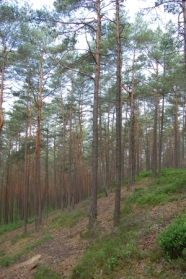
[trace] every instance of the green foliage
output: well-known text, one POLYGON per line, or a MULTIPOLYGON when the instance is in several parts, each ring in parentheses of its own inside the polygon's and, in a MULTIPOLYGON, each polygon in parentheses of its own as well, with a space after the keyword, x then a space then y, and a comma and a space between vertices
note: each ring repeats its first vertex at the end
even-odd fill
POLYGON ((157 240, 159 245, 166 255, 168 259, 176 258, 181 256, 184 257, 186 256, 186 222, 185 220, 186 216, 182 215, 171 223, 164 231, 159 234, 157 240))
POLYGON ((165 193, 158 193, 158 191, 155 192, 150 194, 143 195, 145 196, 139 197, 136 201, 136 202, 139 206, 152 205, 150 206, 162 205, 170 201, 177 200, 178 198, 177 196, 171 197, 170 197, 165 193))
POLYGON ((54 271, 50 270, 47 266, 43 265, 38 265, 36 273, 34 275, 34 279, 60 279, 63 278, 54 271))
POLYGON ((84 212, 81 210, 77 211, 75 211, 64 213, 52 219, 52 226, 57 227, 72 227, 82 220, 86 217, 86 212, 84 212))
MULTIPOLYGON (((110 237, 106 237, 106 238, 100 240, 96 240, 96 243, 94 242, 88 247, 85 253, 80 261, 77 265, 73 270, 71 279, 72 278, 76 279, 80 278, 83 279, 87 278, 94 279, 96 274, 98 274, 102 272, 102 275, 107 274, 112 270, 113 270, 118 266, 120 257, 117 242, 119 242, 118 239, 110 237)), ((121 246, 121 241, 120 244, 121 246)))
POLYGON ((138 199, 139 198, 145 194, 145 190, 141 188, 137 188, 135 189, 134 189, 133 193, 130 195, 126 202, 126 204, 130 204, 135 203, 138 199))
MULTIPOLYGON (((153 180, 149 185, 147 189, 145 190, 141 188, 136 188, 127 200, 123 209, 122 208, 122 213, 127 212, 125 213, 130 212, 131 206, 129 205, 133 204, 137 204, 139 206, 151 206, 162 205, 166 203, 171 201, 178 200, 180 192, 181 194, 185 192, 186 178, 186 170, 184 169, 164 169, 163 168, 161 177, 158 178, 153 180)), ((147 172, 140 173, 139 177, 145 178, 146 177, 150 177, 151 175, 151 171, 147 172)))
POLYGON ((29 218, 27 222, 28 224, 32 224, 34 222, 34 218, 29 218))
POLYGON ((98 199, 104 197, 105 196, 105 192, 101 191, 103 192, 99 192, 97 196, 98 199))
POLYGON ((144 258, 142 254, 136 246, 136 242, 138 238, 139 234, 134 231, 137 230, 141 227, 141 222, 138 217, 133 216, 131 221, 131 216, 127 216, 121 223, 121 225, 116 232, 108 236, 94 238, 87 248, 83 256, 78 263, 74 268, 72 272, 71 279, 84 279, 107 278, 108 274, 110 278, 116 278, 117 271, 128 262, 131 258, 135 258, 139 259, 144 258))
POLYGON ((149 171, 145 171, 140 173, 139 176, 140 178, 151 177, 152 177, 152 172, 150 169, 149 171))
POLYGON ((10 265, 11 261, 12 260, 8 257, 2 257, 4 258, 0 258, 0 266, 4 267, 8 267, 10 265))
MULTIPOLYGON (((23 220, 19 220, 13 223, 9 223, 5 225, 6 224, 0 225, 0 235, 1 235, 5 233, 10 231, 15 230, 22 227, 23 225, 23 220)), ((29 218, 27 223, 30 224, 34 222, 34 218, 29 218)))

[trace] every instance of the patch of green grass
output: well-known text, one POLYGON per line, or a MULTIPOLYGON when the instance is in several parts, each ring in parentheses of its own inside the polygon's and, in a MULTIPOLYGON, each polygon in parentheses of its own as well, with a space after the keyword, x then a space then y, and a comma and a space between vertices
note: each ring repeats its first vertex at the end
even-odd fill
POLYGON ((141 179, 144 178, 148 177, 152 177, 152 171, 150 170, 148 171, 140 172, 138 177, 141 179))
POLYGON ((43 265, 38 265, 36 273, 34 275, 34 279, 60 279, 64 278, 59 275, 54 271, 48 268, 47 266, 43 265))
POLYGON ((0 266, 6 266, 6 267, 14 263, 22 256, 28 252, 32 249, 52 239, 54 239, 50 236, 45 236, 43 237, 39 240, 30 244, 25 247, 20 251, 17 253, 13 255, 8 257, 4 257, 0 258, 0 266))
POLYGON ((27 222, 29 224, 35 223, 34 222, 34 216, 33 218, 29 218, 27 222))
POLYGON ((23 223, 23 221, 19 220, 21 221, 17 221, 16 223, 11 223, 4 225, 0 225, 0 235, 4 234, 6 232, 14 230, 18 228, 22 227, 23 223))
POLYGON ((0 258, 0 266, 4 267, 8 267, 11 263, 11 258, 9 257, 2 257, 4 258, 0 258))
POLYGON ((82 220, 87 216, 87 213, 83 211, 79 210, 80 211, 75 211, 64 213, 52 219, 52 227, 56 227, 54 228, 61 227, 72 227, 82 220))
POLYGON ((121 210, 122 215, 123 214, 126 213, 130 213, 132 209, 132 204, 136 203, 137 199, 142 196, 144 195, 145 191, 144 189, 140 188, 136 188, 136 190, 135 188, 133 192, 124 202, 124 206, 121 210))
POLYGON ((97 197, 98 199, 104 197, 105 196, 105 192, 101 192, 99 193, 98 193, 97 197))
POLYGON ((136 247, 136 243, 139 237, 138 230, 141 226, 141 222, 138 217, 133 215, 132 219, 127 215, 122 221, 120 227, 113 233, 109 236, 105 236, 101 238, 95 238, 91 241, 86 250, 83 256, 73 270, 70 279, 84 279, 107 278, 108 274, 110 278, 116 278, 116 275, 119 269, 132 259, 134 258, 139 260, 144 257, 143 253, 136 247), (134 227, 136 230, 135 232, 134 227))
POLYGON ((156 193, 149 194, 143 195, 145 196, 139 197, 136 201, 137 205, 142 206, 151 206, 162 205, 166 203, 171 201, 178 200, 178 197, 176 196, 169 196, 165 193, 160 193, 154 192, 156 193))
MULTIPOLYGON (((138 240, 142 237, 148 236, 156 232, 153 228, 154 221, 144 216, 139 207, 139 215, 133 213, 134 204, 150 211, 150 207, 153 206, 164 204, 171 201, 177 200, 184 195, 186 184, 186 170, 163 169, 161 177, 151 180, 147 189, 140 188, 134 189, 131 195, 121 200, 121 218, 120 227, 113 233, 109 236, 102 237, 89 235, 88 231, 82 233, 82 237, 88 236, 93 238, 90 244, 86 249, 85 253, 78 263, 74 268, 72 272, 71 279, 108 279, 119 278, 118 273, 122 272, 120 278, 130 279, 135 278, 136 269, 134 266, 142 259, 146 258, 146 264, 141 276, 144 278, 177 278, 181 279, 186 271, 186 250, 183 251, 185 258, 174 260, 174 267, 175 271, 173 275, 173 267, 166 260, 160 248, 157 244, 152 250, 148 249, 147 251, 140 250, 140 246, 138 240)), ((139 176, 139 180, 147 177, 151 177, 151 171, 142 173, 139 176)), ((163 223, 161 218, 158 222, 163 223)))
MULTIPOLYGON (((0 235, 1 235, 7 232, 20 228, 23 226, 23 220, 19 220, 17 221, 12 223, 4 224, 0 225, 0 235)), ((33 223, 34 222, 34 218, 29 218, 27 222, 29 224, 33 223)))
POLYGON ((127 203, 123 205, 125 206, 121 208, 121 215, 125 215, 131 213, 133 209, 133 208, 131 203, 127 203))
MULTIPOLYGON (((124 203, 124 208, 121 209, 122 214, 130 213, 132 209, 131 205, 133 204, 137 204, 139 206, 151 206, 162 205, 168 202, 178 200, 180 196, 180 194, 184 194, 185 196, 186 180, 186 170, 182 169, 163 169, 162 172, 162 176, 150 182, 148 188, 145 190, 141 188, 136 188, 133 192, 124 203)), ((151 172, 145 172, 140 174, 141 177, 145 177, 150 176, 151 172)))

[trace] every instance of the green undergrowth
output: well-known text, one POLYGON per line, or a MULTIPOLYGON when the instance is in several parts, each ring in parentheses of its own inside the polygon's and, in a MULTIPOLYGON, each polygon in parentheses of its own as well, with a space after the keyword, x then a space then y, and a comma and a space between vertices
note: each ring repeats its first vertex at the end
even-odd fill
POLYGON ((9 256, 6 256, 4 252, 1 256, 0 254, 0 266, 5 266, 7 267, 16 262, 22 256, 27 253, 32 249, 40 245, 53 239, 51 236, 46 236, 48 235, 42 237, 42 238, 35 242, 31 243, 27 245, 21 250, 17 253, 13 255, 9 256))
MULTIPOLYGON (((186 170, 182 169, 178 170, 172 169, 163 169, 161 177, 154 179, 145 179, 152 177, 151 171, 140 173, 136 180, 140 182, 137 188, 132 188, 129 194, 122 198, 121 203, 121 219, 120 226, 109 235, 101 235, 98 222, 96 229, 88 229, 79 234, 82 239, 87 239, 89 243, 84 254, 72 271, 70 279, 109 279, 120 278, 124 279, 141 278, 182 278, 184 273, 186 274, 186 252, 184 247, 178 257, 170 260, 157 240, 155 247, 148 247, 148 251, 139 245, 140 241, 144 239, 146 244, 153 234, 155 240, 158 234, 165 229, 174 218, 174 215, 168 216, 151 216, 150 212, 152 207, 185 198, 186 188, 186 170), (142 260, 144 263, 144 267, 142 271, 140 277, 136 277, 136 267, 142 260)), ((14 255, 8 257, 5 250, 0 250, 0 266, 8 266, 16 261, 23 255, 27 253, 32 249, 51 239, 51 230, 62 227, 71 228, 76 224, 88 216, 88 211, 84 208, 88 206, 89 199, 85 199, 82 203, 82 208, 63 213, 53 218, 48 226, 42 232, 43 234, 40 240, 30 244, 14 255)), ((34 279, 40 278, 41 279, 49 278, 57 279, 61 277, 46 266, 40 265, 35 273, 34 279)), ((176 236, 180 232, 186 235, 186 229, 182 231, 177 222, 175 227, 171 228, 168 232, 168 236, 162 234, 159 238, 166 242, 174 243, 169 237, 170 233, 176 232, 176 236)), ((31 238, 33 235, 23 234, 12 238, 12 246, 23 238, 31 238)), ((185 238, 181 238, 180 243, 185 242, 185 238)), ((101 197, 102 193, 98 195, 101 197)))
MULTIPOLYGON (((17 220, 13 222, 9 222, 8 224, 0 224, 0 235, 4 234, 4 233, 12 231, 17 229, 23 227, 24 221, 22 220, 18 217, 18 219, 17 220)), ((29 217, 27 221, 27 224, 31 224, 34 223, 34 217, 29 217)), ((56 213, 56 210, 52 209, 50 205, 48 212, 48 215, 55 213, 56 213)), ((46 217, 46 213, 45 210, 43 210, 42 215, 43 219, 44 218, 46 217)))
POLYGON ((159 245, 163 251, 167 259, 169 260, 180 257, 186 260, 186 214, 182 214, 173 220, 173 222, 168 225, 166 229, 159 234, 157 238, 157 241, 159 245))
MULTIPOLYGON (((15 230, 22 227, 23 225, 23 220, 18 220, 18 221, 11 223, 5 224, 1 224, 0 227, 0 235, 1 235, 7 232, 15 230)), ((34 222, 34 218, 30 218, 29 220, 28 218, 28 224, 30 224, 34 222)))
MULTIPOLYGON (((180 196, 185 197, 186 191, 186 170, 184 169, 164 169, 163 168, 161 177, 152 180, 149 184, 147 189, 140 188, 136 188, 126 202, 123 211, 127 213, 127 212, 133 203, 141 207, 147 206, 151 206, 162 205, 169 202, 179 200, 180 196)), ((141 178, 142 176, 146 177, 150 175, 150 172, 140 173, 141 178)))
POLYGON ((64 278, 59 275, 54 271, 49 269, 47 266, 43 265, 38 265, 36 273, 34 275, 34 279, 60 279, 64 278))
POLYGON ((125 268, 126 264, 127 264, 134 259, 139 260, 143 259, 145 256, 143 252, 136 248, 136 243, 139 237, 138 233, 144 221, 138 216, 133 215, 133 218, 128 218, 127 216, 123 219, 119 228, 114 232, 111 235, 102 237, 95 234, 91 234, 95 236, 90 242, 83 256, 80 260, 76 267, 72 271, 71 279, 79 279, 112 278, 116 278, 117 273, 121 268, 125 268))
POLYGON ((22 227, 23 223, 24 222, 20 220, 14 223, 9 223, 5 225, 0 225, 0 235, 5 234, 3 233, 8 232, 19 228, 22 227))
POLYGON ((87 217, 87 212, 86 212, 82 210, 77 210, 79 211, 72 211, 61 214, 53 218, 50 226, 54 228, 63 227, 67 227, 71 228, 86 217, 87 217))
MULTIPOLYGON (((169 262, 161 248, 155 240, 155 246, 151 247, 144 251, 139 244, 142 238, 149 239, 152 235, 156 238, 161 227, 174 219, 174 215, 166 216, 157 216, 157 218, 151 217, 150 212, 153 206, 160 205, 173 201, 185 198, 186 178, 186 170, 162 169, 162 176, 155 179, 150 179, 146 187, 137 188, 132 189, 132 194, 121 199, 121 225, 112 234, 105 236, 101 236, 97 233, 92 233, 90 229, 82 233, 81 237, 85 237, 89 238, 89 244, 83 256, 73 269, 70 279, 109 279, 120 278, 124 279, 143 278, 177 278, 182 279, 186 273, 186 256, 185 247, 182 252, 185 256, 169 262), (144 261, 144 265, 140 277, 136 277, 136 267, 140 261, 144 261), (136 205, 138 209, 136 214, 136 205)), ((141 182, 147 183, 144 179, 152 176, 152 172, 144 172, 139 175, 138 180, 143 185, 141 182)), ((183 232, 178 228, 181 233, 183 232)))

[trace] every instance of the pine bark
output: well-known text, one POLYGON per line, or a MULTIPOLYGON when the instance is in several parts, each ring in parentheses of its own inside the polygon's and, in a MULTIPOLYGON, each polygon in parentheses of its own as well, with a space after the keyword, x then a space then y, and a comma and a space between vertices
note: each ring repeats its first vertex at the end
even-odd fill
POLYGON ((96 64, 95 69, 94 92, 93 116, 93 130, 92 151, 92 168, 91 183, 90 188, 91 186, 91 191, 90 210, 90 218, 89 222, 91 226, 92 225, 96 222, 97 218, 97 202, 98 180, 98 101, 100 89, 100 47, 101 25, 101 5, 100 0, 96 1, 97 16, 96 37, 96 45, 95 60, 96 64))
POLYGON ((122 112, 121 91, 121 71, 122 65, 121 44, 121 40, 120 19, 120 5, 119 0, 116 0, 116 33, 117 59, 116 57, 117 61, 116 82, 116 183, 115 202, 114 221, 114 225, 115 227, 119 225, 120 217, 120 210, 121 190, 121 149, 122 145, 121 145, 122 123, 122 112))

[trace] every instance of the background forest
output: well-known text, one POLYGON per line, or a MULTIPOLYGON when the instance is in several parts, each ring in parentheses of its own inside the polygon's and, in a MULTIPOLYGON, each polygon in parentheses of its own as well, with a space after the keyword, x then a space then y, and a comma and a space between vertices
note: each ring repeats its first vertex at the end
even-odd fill
POLYGON ((125 11, 124 3, 119 1, 65 1, 55 0, 53 12, 44 8, 36 11, 27 4, 22 5, 16 2, 0 1, 0 65, 1 69, 0 94, 0 225, 24 219, 24 228, 26 232, 28 221, 34 218, 36 231, 41 223, 42 216, 48 216, 49 211, 72 207, 82 199, 91 196, 90 220, 95 221, 97 215, 96 206, 97 193, 103 191, 107 194, 116 188, 115 224, 118 224, 119 212, 120 187, 123 180, 128 182, 128 190, 135 182, 135 177, 142 171, 152 171, 152 177, 160 176, 163 167, 185 168, 186 164, 186 100, 185 96, 186 70, 185 1, 158 1, 154 4, 157 7, 165 2, 164 11, 178 15, 178 24, 168 22, 163 25, 153 24, 155 19, 146 20, 142 13, 138 13, 133 24, 125 11))

